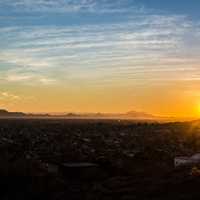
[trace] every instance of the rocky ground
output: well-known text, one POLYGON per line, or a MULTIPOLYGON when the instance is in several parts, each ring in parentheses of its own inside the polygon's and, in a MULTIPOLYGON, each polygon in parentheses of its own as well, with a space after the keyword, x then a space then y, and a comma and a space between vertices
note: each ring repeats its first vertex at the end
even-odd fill
POLYGON ((154 200, 167 199, 199 199, 200 195, 199 188, 200 178, 198 173, 191 173, 192 168, 174 168, 174 157, 182 155, 187 156, 200 151, 200 135, 199 122, 158 124, 142 123, 128 121, 108 120, 110 121, 98 120, 81 120, 41 119, 0 119, 0 198, 3 199, 68 199, 97 199, 101 200, 118 199, 126 200, 131 199, 150 199, 154 200))

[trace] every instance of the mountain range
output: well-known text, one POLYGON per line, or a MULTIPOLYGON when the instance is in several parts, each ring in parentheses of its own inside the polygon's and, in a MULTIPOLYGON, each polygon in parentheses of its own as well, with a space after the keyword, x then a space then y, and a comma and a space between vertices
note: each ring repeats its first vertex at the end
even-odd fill
POLYGON ((153 115, 142 112, 131 111, 126 113, 113 114, 111 113, 48 113, 40 114, 36 113, 36 114, 31 113, 15 112, 10 112, 4 109, 0 109, 0 117, 57 117, 76 118, 115 118, 127 118, 146 119, 154 119, 159 118, 153 115))
POLYGON ((69 112, 55 113, 32 113, 14 112, 10 112, 4 109, 0 109, 0 118, 57 118, 76 119, 120 119, 141 120, 160 121, 187 121, 196 120, 193 118, 186 118, 188 117, 183 118, 179 119, 181 118, 165 117, 157 116, 147 113, 144 112, 130 111, 126 113, 78 113, 69 112))

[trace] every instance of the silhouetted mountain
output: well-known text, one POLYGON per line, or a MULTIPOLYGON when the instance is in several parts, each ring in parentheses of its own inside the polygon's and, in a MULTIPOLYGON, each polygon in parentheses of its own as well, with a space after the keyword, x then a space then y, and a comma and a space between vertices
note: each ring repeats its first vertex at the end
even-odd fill
POLYGON ((10 112, 4 109, 0 109, 0 117, 50 117, 50 115, 46 114, 33 114, 31 113, 29 114, 21 112, 10 112))
POLYGON ((159 118, 155 116, 154 115, 143 112, 131 111, 130 111, 125 114, 127 117, 140 118, 159 118))
MULTIPOLYGON (((81 118, 103 118, 108 119, 106 118, 113 119, 119 118, 130 119, 148 119, 146 120, 152 119, 156 119, 161 118, 156 116, 155 116, 151 114, 145 113, 144 112, 130 111, 131 112, 123 113, 77 113, 61 113, 59 114, 58 112, 56 116, 58 117, 81 118)), ((53 116, 55 115, 50 115, 53 116)))
POLYGON ((10 112, 6 111, 8 110, 0 109, 0 115, 3 114, 8 114, 10 112))
POLYGON ((10 112, 4 109, 0 109, 0 117, 23 117, 27 115, 21 112, 10 112))
POLYGON ((36 114, 28 113, 30 114, 25 114, 27 118, 28 117, 51 117, 51 115, 47 114, 36 114))
POLYGON ((0 109, 0 118, 7 118, 12 117, 21 118, 19 117, 26 118, 57 118, 76 119, 121 119, 140 120, 144 120, 163 121, 188 121, 197 120, 194 118, 176 118, 164 116, 157 116, 150 114, 144 112, 130 111, 126 113, 75 113, 71 112, 55 113, 32 113, 14 112, 10 112, 4 109, 0 109))
POLYGON ((79 117, 80 115, 73 113, 69 113, 65 115, 62 116, 71 117, 79 117))

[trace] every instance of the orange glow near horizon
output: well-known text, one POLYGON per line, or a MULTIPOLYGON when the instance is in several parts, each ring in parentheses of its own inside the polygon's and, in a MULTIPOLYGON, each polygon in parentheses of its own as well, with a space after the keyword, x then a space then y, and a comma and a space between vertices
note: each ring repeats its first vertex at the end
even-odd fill
POLYGON ((182 92, 183 85, 175 87, 173 86, 164 87, 152 86, 144 87, 139 89, 133 85, 133 86, 110 87, 104 88, 99 87, 89 88, 62 88, 53 86, 43 87, 30 87, 25 87, 21 92, 21 88, 17 88, 13 91, 9 93, 4 93, 4 98, 1 99, 1 107, 13 111, 17 111, 38 113, 43 112, 49 113, 54 112, 81 112, 85 113, 89 112, 96 113, 100 112, 103 113, 124 113, 130 111, 137 111, 144 112, 158 116, 165 116, 181 118, 182 117, 200 117, 200 108, 199 99, 197 95, 193 93, 182 92))

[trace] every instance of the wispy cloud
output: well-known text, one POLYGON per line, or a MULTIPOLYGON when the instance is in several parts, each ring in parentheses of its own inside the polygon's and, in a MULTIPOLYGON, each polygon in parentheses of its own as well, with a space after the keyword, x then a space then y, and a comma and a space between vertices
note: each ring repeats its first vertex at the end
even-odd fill
POLYGON ((16 104, 22 100, 21 96, 14 94, 8 91, 0 91, 0 107, 8 107, 12 106, 11 107, 16 104))
POLYGON ((35 95, 26 95, 22 93, 10 91, 10 90, 1 89, 0 92, 0 107, 9 109, 10 110, 16 109, 16 105, 23 104, 21 105, 25 105, 31 102, 36 102, 37 99, 33 96, 35 95))
POLYGON ((32 76, 30 75, 23 75, 11 74, 9 75, 5 78, 7 81, 14 82, 28 81, 32 79, 32 76))
MULTIPOLYGON (((43 72, 40 70, 32 70, 31 68, 22 66, 15 66, 14 64, 14 66, 2 69, 0 69, 1 73, 0 74, 0 82, 3 84, 9 83, 10 84, 18 85, 22 86, 23 85, 31 86, 38 85, 43 86, 47 85, 47 86, 59 84, 60 80, 53 73, 43 72)), ((1 61, 0 64, 1 66, 1 61)))
POLYGON ((114 84, 132 82, 133 85, 135 80, 142 82, 162 80, 186 80, 192 77, 196 79, 200 79, 199 70, 199 65, 200 59, 198 53, 200 49, 200 42, 199 38, 200 30, 200 25, 196 24, 186 16, 182 15, 157 13, 151 12, 140 5, 130 4, 130 0, 123 1, 95 0, 79 0, 75 1, 67 0, 60 0, 56 1, 50 0, 5 0, 0 3, 0 8, 6 6, 15 11, 30 11, 30 13, 38 11, 61 12, 80 12, 84 11, 91 12, 123 12, 134 11, 128 14, 126 20, 106 23, 102 22, 99 24, 88 23, 64 26, 48 25, 25 25, 4 27, 0 28, 1 45, 0 56, 0 67, 9 66, 8 69, 1 70, 3 75, 0 75, 0 80, 6 81, 12 83, 51 85, 60 83, 74 85, 74 83, 80 84, 80 81, 85 84, 97 83, 104 84, 112 83, 114 84))
POLYGON ((20 96, 13 94, 9 92, 3 91, 4 92, 0 92, 0 100, 6 100, 10 99, 11 100, 19 100, 22 98, 20 96))
POLYGON ((44 85, 52 85, 57 83, 57 81, 56 79, 45 76, 40 75, 35 73, 29 73, 27 74, 20 71, 16 72, 13 72, 13 70, 7 72, 7 75, 3 75, 6 77, 2 80, 4 81, 12 83, 12 82, 15 83, 29 85, 33 85, 37 84, 44 85))
MULTIPOLYGON (((130 10, 134 7, 129 4, 132 1, 128 0, 118 0, 114 1, 106 0, 73 0, 75 1, 69 0, 18 0, 5 0, 1 2, 0 1, 0 6, 7 6, 15 11, 44 12, 65 12, 63 13, 70 12, 82 12, 109 13, 124 12, 130 10), (128 5, 129 7, 126 6, 128 5)), ((135 9, 135 11, 140 12, 142 12, 144 8, 141 5, 139 8, 135 9)))
POLYGON ((194 24, 186 16, 172 15, 158 15, 145 13, 147 14, 139 15, 130 18, 127 22, 103 24, 103 26, 91 25, 82 25, 65 27, 61 26, 33 26, 1 28, 0 33, 2 39, 1 44, 2 48, 0 51, 0 62, 5 63, 13 68, 21 71, 13 74, 13 70, 8 70, 6 80, 12 82, 21 82, 25 83, 31 80, 32 83, 52 84, 57 82, 53 77, 55 76, 63 81, 80 80, 104 81, 109 80, 124 80, 133 79, 155 80, 167 75, 168 79, 176 79, 189 77, 198 71, 199 56, 194 53, 189 57, 185 56, 186 52, 191 52, 195 48, 196 52, 200 47, 197 45, 191 45, 187 42, 192 29, 193 31, 192 35, 199 35, 199 28, 194 28, 194 24), (181 73, 174 73, 176 71, 181 73))

